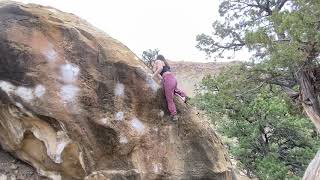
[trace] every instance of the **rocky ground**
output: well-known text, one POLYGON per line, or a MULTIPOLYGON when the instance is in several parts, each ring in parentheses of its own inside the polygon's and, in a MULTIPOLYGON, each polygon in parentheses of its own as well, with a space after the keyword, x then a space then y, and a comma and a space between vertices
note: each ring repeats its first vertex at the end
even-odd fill
POLYGON ((2 149, 0 147, 0 180, 47 180, 47 178, 42 177, 37 174, 34 168, 27 164, 19 160, 18 160, 2 149))

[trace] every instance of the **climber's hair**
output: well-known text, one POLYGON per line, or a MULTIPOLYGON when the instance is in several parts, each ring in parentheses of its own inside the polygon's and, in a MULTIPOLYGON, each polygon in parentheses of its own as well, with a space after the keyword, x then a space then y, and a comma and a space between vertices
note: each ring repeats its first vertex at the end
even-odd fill
POLYGON ((157 55, 156 60, 160 60, 164 62, 166 66, 170 67, 169 63, 167 61, 164 57, 163 55, 157 55))

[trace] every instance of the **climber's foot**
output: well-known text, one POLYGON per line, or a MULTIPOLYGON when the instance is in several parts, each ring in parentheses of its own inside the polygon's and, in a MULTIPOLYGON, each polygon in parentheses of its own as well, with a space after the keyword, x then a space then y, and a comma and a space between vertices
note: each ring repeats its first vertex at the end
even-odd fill
POLYGON ((173 122, 177 122, 179 118, 178 115, 171 115, 171 119, 173 122))
POLYGON ((184 99, 184 103, 186 103, 187 104, 190 99, 187 95, 184 99))

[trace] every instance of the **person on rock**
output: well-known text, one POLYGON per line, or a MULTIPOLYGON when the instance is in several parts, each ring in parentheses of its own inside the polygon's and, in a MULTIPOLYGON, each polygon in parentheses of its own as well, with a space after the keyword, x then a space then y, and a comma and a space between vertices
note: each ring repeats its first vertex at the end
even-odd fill
POLYGON ((173 121, 177 121, 178 119, 176 108, 173 98, 174 98, 174 95, 178 95, 183 99, 186 104, 188 99, 188 98, 186 94, 182 91, 177 88, 177 81, 174 74, 170 71, 170 67, 169 64, 163 55, 158 55, 153 65, 153 69, 154 73, 152 76, 152 78, 158 77, 163 80, 163 85, 168 108, 171 117, 173 121))

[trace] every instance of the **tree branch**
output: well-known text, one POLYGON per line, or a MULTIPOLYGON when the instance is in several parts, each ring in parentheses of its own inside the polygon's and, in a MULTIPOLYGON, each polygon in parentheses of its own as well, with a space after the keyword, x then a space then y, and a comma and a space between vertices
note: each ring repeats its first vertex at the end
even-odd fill
MULTIPOLYGON (((272 15, 272 11, 268 5, 267 7, 262 5, 259 1, 255 0, 257 4, 251 4, 246 2, 236 1, 230 1, 230 2, 242 4, 246 5, 248 7, 254 7, 264 11, 269 15, 267 16, 272 15)), ((269 0, 268 1, 269 3, 269 0)))
POLYGON ((288 0, 279 0, 279 3, 277 7, 276 6, 277 10, 279 10, 280 11, 284 5, 285 5, 288 0))
POLYGON ((212 45, 219 47, 217 48, 228 49, 233 49, 235 47, 241 47, 245 45, 245 43, 241 43, 235 44, 231 43, 229 44, 223 45, 216 43, 212 45))
POLYGON ((264 82, 261 83, 261 84, 254 88, 244 92, 240 94, 237 94, 236 97, 239 97, 244 95, 245 94, 249 94, 247 93, 253 92, 261 88, 261 86, 262 88, 265 83, 266 82, 264 82))

